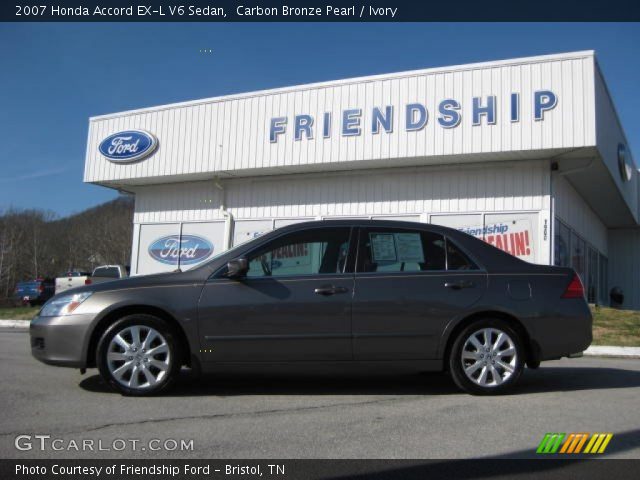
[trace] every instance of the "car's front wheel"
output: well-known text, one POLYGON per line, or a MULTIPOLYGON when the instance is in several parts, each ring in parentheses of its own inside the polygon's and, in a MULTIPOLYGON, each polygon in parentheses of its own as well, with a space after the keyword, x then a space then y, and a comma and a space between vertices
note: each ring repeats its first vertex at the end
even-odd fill
POLYGON ((501 394, 507 391, 516 383, 522 372, 524 364, 524 351, 521 338, 515 330, 505 321, 498 319, 484 319, 473 322, 463 329, 455 340, 451 349, 449 359, 449 370, 456 384, 462 389, 472 394, 482 395, 501 394))
POLYGON ((113 387, 126 395, 144 396, 156 394, 170 386, 178 375, 181 367, 179 343, 171 327, 163 320, 155 316, 143 314, 136 314, 124 317, 113 324, 103 334, 98 344, 97 353, 97 364, 102 377, 113 387))

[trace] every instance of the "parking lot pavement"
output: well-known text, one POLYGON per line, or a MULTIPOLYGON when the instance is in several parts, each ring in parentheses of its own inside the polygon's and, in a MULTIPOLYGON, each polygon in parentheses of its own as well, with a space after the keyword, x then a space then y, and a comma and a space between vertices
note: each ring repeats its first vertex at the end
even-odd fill
POLYGON ((640 360, 587 358, 546 362, 539 370, 526 370, 515 394, 498 397, 475 397, 458 392, 446 374, 372 375, 361 372, 336 374, 306 373, 272 374, 222 374, 196 379, 185 373, 174 390, 164 396, 152 398, 127 398, 110 391, 92 369, 83 376, 76 370, 44 366, 30 356, 27 332, 0 330, 1 414, 0 457, 7 458, 283 458, 429 458, 532 457, 545 432, 613 432, 605 457, 640 458, 640 360), (167 440, 193 440, 193 450, 153 451, 167 440), (21 451, 14 447, 17 435, 31 435, 32 450, 21 451), (49 435, 43 452, 35 435, 49 435), (93 440, 93 447, 83 451, 83 440, 93 440), (51 450, 52 439, 62 439, 55 444, 61 451, 51 450))

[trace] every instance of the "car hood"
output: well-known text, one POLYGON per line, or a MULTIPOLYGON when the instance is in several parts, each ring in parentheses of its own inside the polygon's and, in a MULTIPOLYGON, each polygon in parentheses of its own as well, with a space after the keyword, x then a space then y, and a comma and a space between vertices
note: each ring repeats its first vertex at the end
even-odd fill
POLYGON ((136 276, 93 284, 81 286, 63 291, 61 295, 89 292, 95 293, 105 291, 110 291, 135 288, 140 287, 150 287, 158 285, 189 283, 188 284, 204 282, 200 275, 195 275, 189 272, 168 272, 162 273, 136 276))

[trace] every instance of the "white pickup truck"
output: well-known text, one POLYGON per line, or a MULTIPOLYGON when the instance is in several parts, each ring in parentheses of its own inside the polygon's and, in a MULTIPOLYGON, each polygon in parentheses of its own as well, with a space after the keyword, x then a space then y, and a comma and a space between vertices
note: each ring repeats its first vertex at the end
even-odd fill
POLYGON ((104 265, 95 268, 92 273, 77 271, 69 271, 66 276, 55 278, 55 295, 71 288, 125 278, 129 276, 129 268, 122 265, 104 265))

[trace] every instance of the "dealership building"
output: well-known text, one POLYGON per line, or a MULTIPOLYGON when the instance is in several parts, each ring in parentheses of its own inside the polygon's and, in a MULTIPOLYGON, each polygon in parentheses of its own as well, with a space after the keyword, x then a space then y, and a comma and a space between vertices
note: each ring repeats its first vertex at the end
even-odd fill
POLYGON ((537 263, 573 266, 581 275, 590 301, 609 305, 611 288, 618 285, 624 292, 623 307, 640 309, 640 187, 638 171, 593 50, 363 77, 211 98, 99 116, 90 119, 84 181, 135 194, 131 268, 134 275, 190 268, 227 248, 279 227, 301 221, 341 218, 383 218, 439 224, 463 230, 525 260, 537 263))

